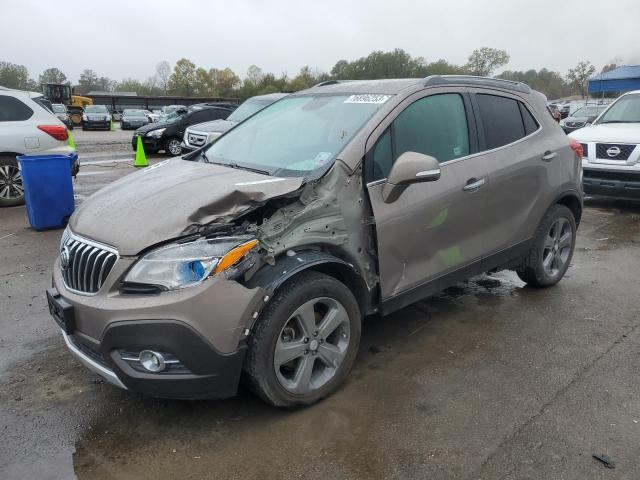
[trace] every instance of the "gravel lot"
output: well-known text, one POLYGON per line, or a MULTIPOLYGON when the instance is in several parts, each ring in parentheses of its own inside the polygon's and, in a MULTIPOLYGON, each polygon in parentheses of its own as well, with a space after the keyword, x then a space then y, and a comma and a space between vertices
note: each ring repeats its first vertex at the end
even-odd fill
MULTIPOLYGON (((246 392, 231 400, 195 402, 156 400, 117 390, 80 366, 66 351, 61 336, 47 310, 45 295, 61 231, 35 232, 28 227, 23 206, 0 211, 0 479, 10 479, 238 478, 407 479, 638 479, 640 473, 640 204, 588 199, 572 266, 559 286, 546 290, 528 289, 510 272, 475 278, 385 318, 371 317, 364 324, 360 355, 349 381, 337 394, 309 409, 289 413, 271 409, 246 392), (613 470, 591 457, 594 453, 607 455, 616 463, 613 470)), ((104 184, 132 171, 131 132, 74 132, 83 166, 75 185, 79 203, 104 184)))

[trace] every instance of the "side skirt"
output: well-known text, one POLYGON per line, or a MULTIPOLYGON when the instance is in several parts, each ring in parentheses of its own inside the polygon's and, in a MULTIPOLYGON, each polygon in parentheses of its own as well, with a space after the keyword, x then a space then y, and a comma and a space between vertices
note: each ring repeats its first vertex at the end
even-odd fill
POLYGON ((528 251, 533 239, 529 239, 471 264, 448 273, 421 285, 414 287, 395 296, 382 301, 381 312, 383 316, 403 308, 471 277, 493 270, 501 270, 516 267, 528 251))

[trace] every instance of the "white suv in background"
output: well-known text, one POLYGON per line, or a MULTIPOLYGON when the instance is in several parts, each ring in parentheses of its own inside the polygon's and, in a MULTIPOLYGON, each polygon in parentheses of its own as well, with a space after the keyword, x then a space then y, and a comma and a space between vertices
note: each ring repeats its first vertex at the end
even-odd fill
POLYGON ((583 156, 583 180, 584 192, 588 194, 640 199, 640 90, 627 93, 621 96, 613 103, 589 126, 572 132, 568 135, 582 144, 583 156))
MULTIPOLYGON (((68 134, 67 127, 51 112, 51 104, 39 93, 15 90, 0 87, 0 207, 13 206, 24 203, 24 190, 16 156, 21 155, 52 154, 75 155, 75 151, 68 143, 68 134)), ((78 165, 77 160, 72 168, 72 174, 77 173, 78 165)))

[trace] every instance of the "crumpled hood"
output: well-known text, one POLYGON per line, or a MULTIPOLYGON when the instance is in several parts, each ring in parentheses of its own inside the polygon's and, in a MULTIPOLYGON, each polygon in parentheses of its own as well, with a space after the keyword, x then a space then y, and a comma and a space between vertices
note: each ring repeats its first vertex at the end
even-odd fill
POLYGON ((625 143, 640 143, 640 123, 612 123, 606 124, 594 125, 580 129, 570 133, 569 136, 580 142, 625 143))
POLYGON ((269 199, 293 192, 300 188, 303 182, 303 178, 279 178, 237 169, 174 158, 129 175, 101 189, 81 204, 72 215, 69 224, 72 231, 87 238, 113 246, 123 255, 134 255, 151 245, 197 231, 199 226, 213 222, 226 223, 269 199))

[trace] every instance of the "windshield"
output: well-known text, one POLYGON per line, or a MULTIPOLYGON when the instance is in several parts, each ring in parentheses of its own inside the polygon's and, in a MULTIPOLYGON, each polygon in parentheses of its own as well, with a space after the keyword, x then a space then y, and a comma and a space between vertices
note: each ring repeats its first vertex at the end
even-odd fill
POLYGON ((85 112, 90 113, 107 113, 107 109, 105 106, 101 105, 93 105, 91 106, 86 106, 85 108, 85 112))
POLYGON ((390 95, 319 95, 311 96, 288 97, 267 107, 233 129, 213 143, 204 154, 206 161, 262 170, 272 174, 300 176, 330 163, 368 119, 389 99, 390 95))
POLYGON ((575 111, 571 116, 574 117, 589 117, 596 116, 604 110, 604 107, 582 107, 575 111))
POLYGON ((629 94, 621 97, 603 114, 598 121, 597 124, 612 123, 640 123, 640 94, 629 94))
POLYGON ((240 122, 244 120, 258 111, 268 106, 271 102, 258 101, 254 100, 247 100, 230 115, 227 120, 236 122, 240 122))
POLYGON ((56 113, 66 113, 65 111, 65 107, 62 105, 54 104, 53 106, 52 104, 53 112, 56 113))
POLYGON ((177 121, 183 117, 187 113, 185 112, 179 115, 177 112, 173 112, 161 118, 161 123, 173 123, 177 121))
POLYGON ((123 112, 123 116, 130 117, 145 117, 145 115, 144 111, 140 110, 126 110, 123 112))

